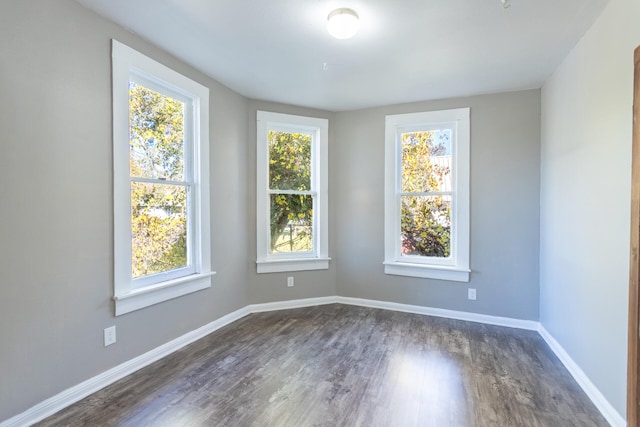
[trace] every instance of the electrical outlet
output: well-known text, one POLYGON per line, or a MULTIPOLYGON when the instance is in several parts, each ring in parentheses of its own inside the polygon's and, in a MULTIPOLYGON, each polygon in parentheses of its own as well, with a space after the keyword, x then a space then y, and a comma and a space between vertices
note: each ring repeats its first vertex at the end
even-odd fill
POLYGON ((290 276, 291 277, 287 277, 287 286, 289 287, 293 287, 294 285, 294 277, 290 276))
POLYGON ((474 288, 468 288, 468 299, 471 300, 476 300, 476 289, 474 288))
POLYGON ((104 331, 104 345, 105 347, 113 344, 116 342, 116 326, 110 326, 112 327, 105 328, 104 331))

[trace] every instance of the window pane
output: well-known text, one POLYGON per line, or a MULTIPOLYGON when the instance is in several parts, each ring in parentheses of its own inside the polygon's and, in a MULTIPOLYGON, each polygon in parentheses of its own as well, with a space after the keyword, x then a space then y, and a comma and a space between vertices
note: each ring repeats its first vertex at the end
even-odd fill
POLYGON ((275 190, 286 190, 307 191, 311 189, 311 155, 312 135, 301 133, 294 133, 274 131, 268 131, 269 155, 269 188, 275 190))
POLYGON ((450 254, 451 208, 451 196, 401 196, 401 254, 418 256, 447 258, 450 254))
POLYGON ((415 132, 401 134, 402 142, 402 192, 446 192, 451 191, 451 157, 450 142, 451 132, 448 128, 440 130, 415 132))
POLYGON ((306 252, 313 251, 313 231, 312 227, 313 205, 313 196, 305 195, 277 194, 271 194, 270 221, 270 253, 306 252))
POLYGON ((131 182, 131 210, 132 256, 132 278, 168 271, 187 266, 187 226, 186 215, 187 189, 183 186, 131 182))
POLYGON ((175 181, 184 181, 184 103, 130 81, 129 86, 130 154, 130 176, 137 177, 163 179, 175 181))

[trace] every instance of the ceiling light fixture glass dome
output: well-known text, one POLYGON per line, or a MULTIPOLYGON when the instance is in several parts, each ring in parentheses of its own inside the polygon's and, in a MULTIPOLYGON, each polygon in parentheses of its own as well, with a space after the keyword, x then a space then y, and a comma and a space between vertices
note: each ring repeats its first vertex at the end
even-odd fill
POLYGON ((359 18, 356 12, 351 9, 345 8, 340 8, 335 10, 334 10, 328 15, 327 22, 327 29, 330 35, 339 39, 347 39, 353 37, 357 32, 359 28, 359 18))

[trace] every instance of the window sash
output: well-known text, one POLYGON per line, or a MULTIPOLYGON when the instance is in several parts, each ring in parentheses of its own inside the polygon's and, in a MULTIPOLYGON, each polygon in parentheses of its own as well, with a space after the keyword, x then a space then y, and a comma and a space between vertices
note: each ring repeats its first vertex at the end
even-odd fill
MULTIPOLYGON (((183 131, 184 135, 183 150, 183 162, 184 166, 183 177, 183 181, 175 181, 180 182, 191 183, 195 181, 195 147, 197 134, 196 130, 197 126, 198 107, 194 101, 193 96, 175 88, 165 82, 161 82, 158 78, 134 68, 130 70, 129 81, 154 91, 164 96, 178 100, 184 104, 183 131)), ((129 176, 132 178, 142 180, 151 178, 129 176)))
POLYGON ((317 192, 313 191, 300 191, 284 190, 280 191, 276 190, 268 190, 268 195, 286 194, 287 195, 308 195, 312 197, 312 208, 313 212, 311 220, 312 232, 312 251, 274 252, 270 248, 271 234, 271 208, 269 203, 268 213, 269 223, 267 234, 268 232, 267 246, 268 259, 278 260, 296 258, 314 258, 318 256, 318 237, 317 204, 317 192))
POLYGON ((196 268, 195 261, 198 257, 197 247, 195 244, 195 233, 194 229, 195 219, 194 209, 195 204, 193 194, 195 183, 170 181, 157 179, 141 178, 135 178, 131 177, 130 182, 154 183, 164 185, 171 185, 185 188, 187 200, 186 203, 186 233, 187 243, 186 247, 187 257, 187 265, 183 267, 168 270, 131 279, 131 285, 132 289, 137 289, 198 273, 196 268))
POLYGON ((457 251, 456 240, 457 230, 457 226, 454 218, 456 210, 455 209, 456 199, 453 192, 444 192, 430 193, 419 192, 413 193, 411 192, 397 193, 395 206, 396 210, 395 219, 395 227, 397 238, 395 239, 397 243, 394 249, 396 262, 431 265, 451 266, 456 265, 457 261, 456 257, 457 251), (401 217, 402 201, 402 196, 451 196, 450 243, 450 253, 448 257, 438 257, 418 255, 403 254, 401 245, 402 237, 401 217))

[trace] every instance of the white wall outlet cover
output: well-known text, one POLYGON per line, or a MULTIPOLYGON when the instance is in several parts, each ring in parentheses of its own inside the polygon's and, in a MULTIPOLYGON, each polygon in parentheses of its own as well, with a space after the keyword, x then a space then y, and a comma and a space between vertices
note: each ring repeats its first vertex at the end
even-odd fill
POLYGON ((104 346, 108 346, 114 344, 116 341, 116 329, 115 325, 104 329, 104 346))

